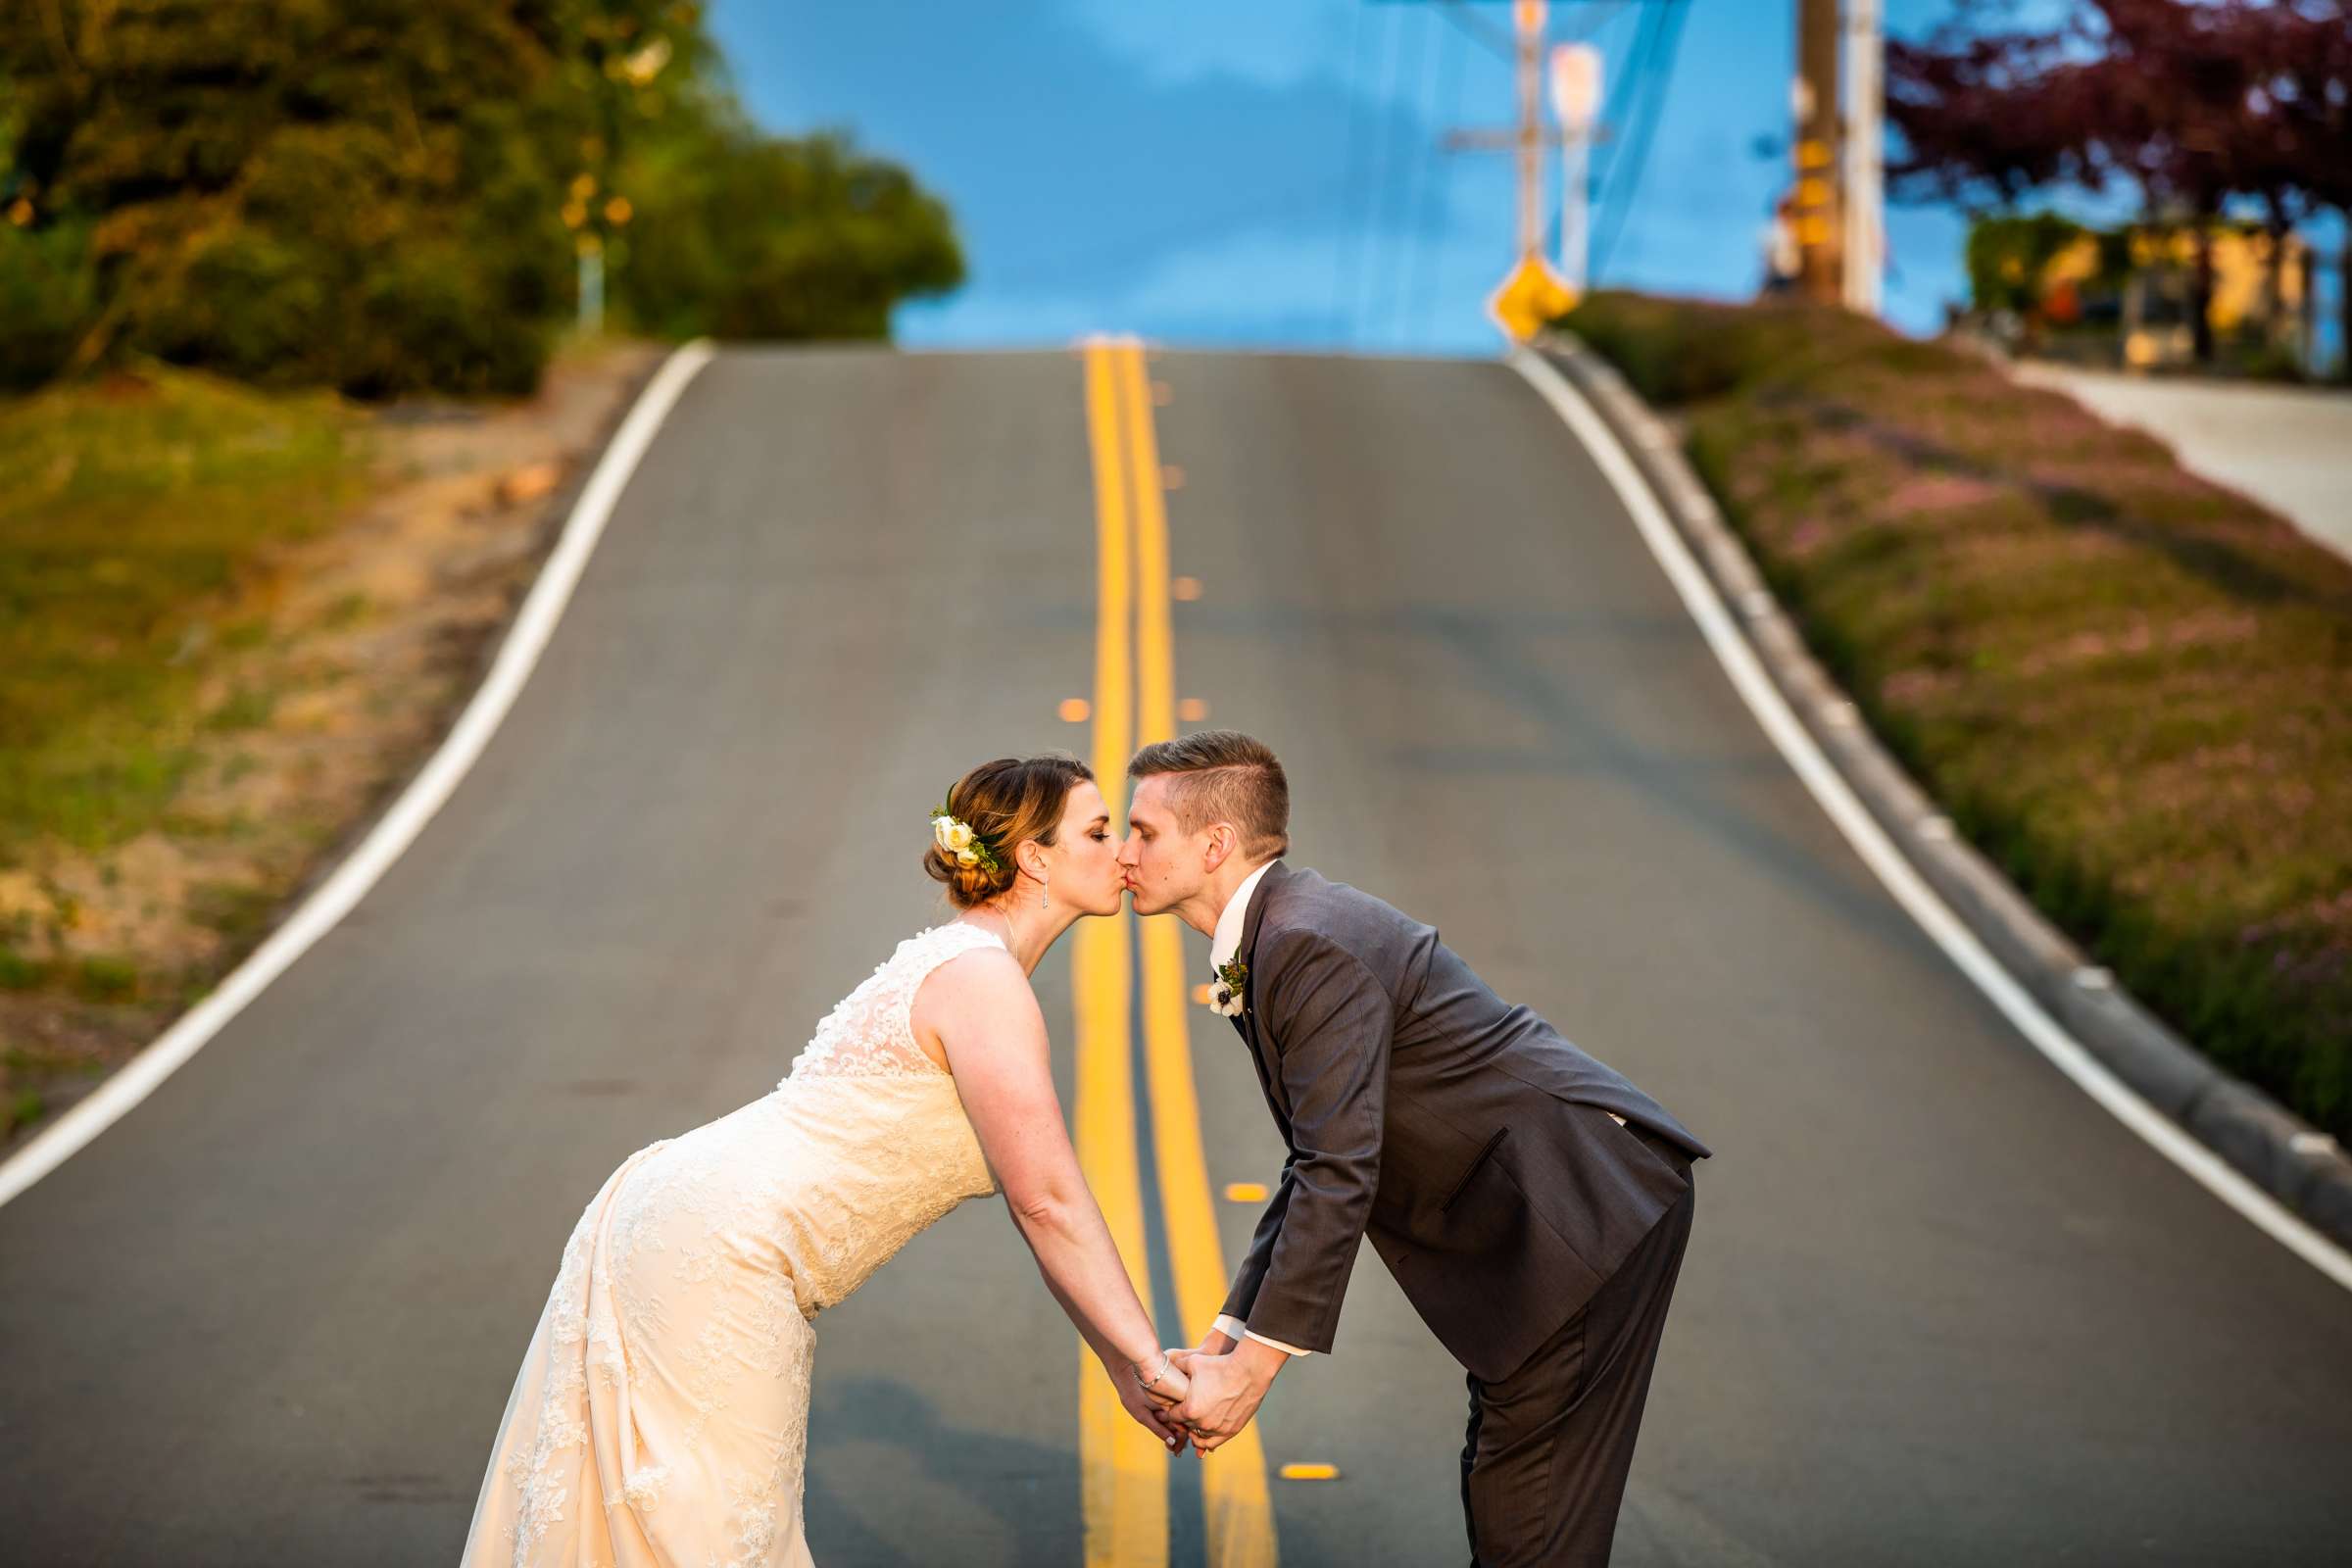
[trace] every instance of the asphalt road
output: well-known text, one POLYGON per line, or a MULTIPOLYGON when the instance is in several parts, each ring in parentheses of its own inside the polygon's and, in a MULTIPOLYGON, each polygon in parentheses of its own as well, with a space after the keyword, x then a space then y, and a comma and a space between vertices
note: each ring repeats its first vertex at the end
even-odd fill
MULTIPOLYGON (((1623 1564, 2323 1563, 2352 1547, 2352 1300, 2145 1148, 2045 1064, 1903 916, 1839 839, 1747 716, 1592 465, 1530 389, 1498 364, 1158 355, 1172 567, 1202 586, 1173 608, 1176 689, 1283 752, 1296 796, 1294 859, 1390 898, 1673 1109, 1718 1152, 1698 1169, 1698 1214, 1619 1535, 1623 1564)), ((766 1091, 830 1004, 941 906, 917 868, 929 807, 972 760, 1088 739, 1055 706, 1091 689, 1097 539, 1080 371, 1074 357, 728 351, 694 381, 636 474, 537 673, 458 795, 358 909, 149 1101, 0 1214, 0 1558, 12 1563, 414 1564, 455 1557, 504 1400, 572 1219, 619 1158, 766 1091)), ((998 1202, 966 1204, 818 1323, 809 1537, 823 1565, 1073 1563, 1081 1552, 1078 1348, 998 1202)), ((1271 1483, 1285 1564, 1458 1563, 1462 1380, 1367 1253, 1330 1354, 1286 1370, 1260 1419, 1267 1464, 1329 1461, 1339 1480, 1271 1483)), ((1195 1010, 1200 1121, 1214 1181, 1271 1180, 1280 1148, 1228 1026, 1195 1010)), ((1170 1562, 1201 1560, 1198 1459, 1171 1467, 1170 1562)), ((1037 977, 1057 1037, 1072 1014, 1066 951, 1037 977)), ((1170 1301, 1165 1230, 1146 1162, 1155 1297, 1170 1301)), ((1255 1206, 1219 1202, 1224 1254, 1240 1255, 1255 1206)))

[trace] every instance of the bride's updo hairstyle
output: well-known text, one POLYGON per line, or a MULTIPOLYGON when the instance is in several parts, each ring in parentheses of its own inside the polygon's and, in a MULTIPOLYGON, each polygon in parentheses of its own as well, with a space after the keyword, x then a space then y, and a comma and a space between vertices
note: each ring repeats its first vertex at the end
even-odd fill
POLYGON ((950 901, 960 909, 985 904, 1009 889, 1020 874, 1012 851, 1025 840, 1054 845, 1069 793, 1079 781, 1093 781, 1092 768, 1067 754, 1052 753, 1026 758, 1002 758, 971 768, 950 788, 944 804, 949 814, 969 825, 978 839, 993 851, 999 866, 961 864, 935 841, 922 859, 926 873, 946 886, 950 901))

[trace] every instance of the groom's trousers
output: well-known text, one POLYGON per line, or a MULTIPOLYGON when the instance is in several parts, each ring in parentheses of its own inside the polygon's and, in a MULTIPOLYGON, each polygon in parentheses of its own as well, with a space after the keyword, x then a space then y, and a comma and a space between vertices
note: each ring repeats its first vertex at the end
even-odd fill
MULTIPOLYGON (((1665 1319, 1693 1218, 1694 1183, 1674 1203, 1597 1292, 1529 1360, 1501 1381, 1484 1383, 1471 1375, 1468 1434, 1462 1457, 1462 1490, 1475 1568, 1606 1564, 1665 1319)), ((1638 1127, 1633 1130, 1690 1181, 1689 1157, 1666 1140, 1638 1127)))

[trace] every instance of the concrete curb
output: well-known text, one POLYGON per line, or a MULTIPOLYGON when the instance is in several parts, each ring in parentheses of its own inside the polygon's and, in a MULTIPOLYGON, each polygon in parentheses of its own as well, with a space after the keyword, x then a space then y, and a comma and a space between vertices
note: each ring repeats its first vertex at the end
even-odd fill
POLYGON ((1808 651, 1745 549, 1683 456, 1679 439, 1613 368, 1570 334, 1555 332, 1539 340, 1535 349, 1572 383, 1619 439, 1690 549, 1737 618, 1764 667, 1819 746, 1888 837, 2016 980, 2116 1077, 2326 1238, 2352 1248, 2352 1162, 2337 1143, 2249 1085, 2224 1072, 2137 1003, 2035 908, 1995 867, 1956 835, 1951 822, 1870 732, 1858 709, 1808 651))

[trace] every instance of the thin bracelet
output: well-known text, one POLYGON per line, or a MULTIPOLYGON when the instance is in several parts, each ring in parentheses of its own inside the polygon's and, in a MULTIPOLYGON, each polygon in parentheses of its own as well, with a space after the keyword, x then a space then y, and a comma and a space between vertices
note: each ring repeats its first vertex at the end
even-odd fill
POLYGON ((1139 1387, 1146 1390, 1153 1389, 1165 1375, 1172 1365, 1172 1358, 1163 1350, 1162 1366, 1149 1379, 1140 1379, 1140 1363, 1131 1364, 1139 1374, 1139 1387))

